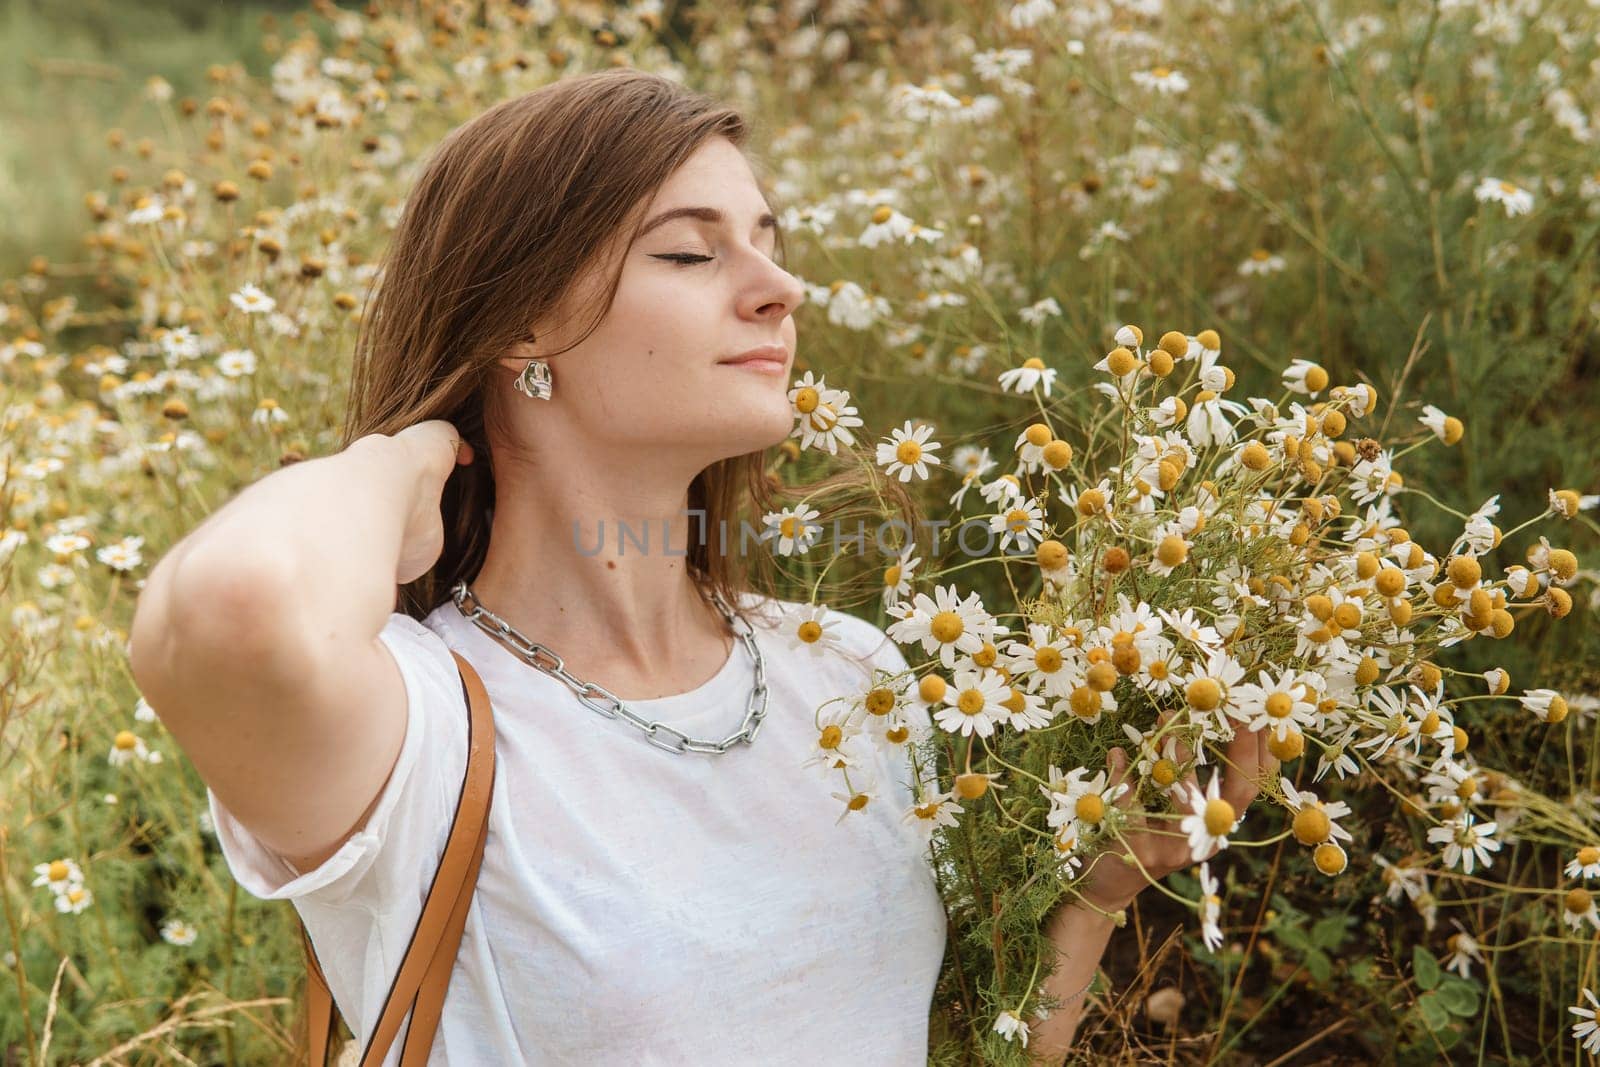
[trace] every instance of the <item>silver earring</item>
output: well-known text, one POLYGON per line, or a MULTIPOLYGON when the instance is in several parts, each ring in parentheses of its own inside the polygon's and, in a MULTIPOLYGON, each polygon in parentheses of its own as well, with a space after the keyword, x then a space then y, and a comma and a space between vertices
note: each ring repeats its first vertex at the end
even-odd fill
POLYGON ((514 388, 521 393, 533 399, 551 399, 553 384, 548 363, 541 359, 532 359, 527 364, 523 371, 514 382, 514 388))

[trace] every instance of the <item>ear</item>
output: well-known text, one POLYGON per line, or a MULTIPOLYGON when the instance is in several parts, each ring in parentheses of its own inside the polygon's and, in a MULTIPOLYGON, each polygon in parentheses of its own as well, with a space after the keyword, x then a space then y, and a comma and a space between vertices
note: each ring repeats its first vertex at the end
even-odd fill
POLYGON ((526 340, 515 343, 507 349, 505 354, 498 361, 502 366, 515 374, 520 374, 526 366, 528 361, 538 356, 534 342, 530 340, 526 340))

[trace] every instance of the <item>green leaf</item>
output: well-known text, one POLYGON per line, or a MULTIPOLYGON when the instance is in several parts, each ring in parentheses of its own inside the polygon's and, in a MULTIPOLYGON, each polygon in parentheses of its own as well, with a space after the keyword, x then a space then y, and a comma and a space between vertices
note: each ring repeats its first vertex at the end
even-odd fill
POLYGON ((1471 1016, 1477 1014, 1479 1003, 1479 995, 1476 986, 1470 982, 1452 977, 1447 979, 1438 989, 1437 994, 1444 1008, 1451 1013, 1460 1016, 1471 1016))
POLYGON ((1316 922, 1311 931, 1311 940, 1317 947, 1325 949, 1335 949, 1345 938, 1346 917, 1341 914, 1327 915, 1316 922))
POLYGON ((1307 954, 1305 962, 1307 969, 1319 983, 1326 983, 1332 978, 1332 964, 1328 956, 1319 950, 1311 949, 1307 954))
POLYGON ((1420 998, 1417 1003, 1417 1008, 1428 1028, 1433 1031, 1442 1031, 1448 1028, 1450 1024, 1450 1016, 1437 995, 1430 993, 1420 998))
POLYGON ((1423 946, 1417 944, 1413 951, 1413 972, 1419 987, 1425 990, 1432 990, 1438 985, 1441 975, 1440 967, 1436 957, 1423 946))
POLYGON ((1290 925, 1283 925, 1274 931, 1274 936, 1278 942, 1286 947, 1294 949, 1303 953, 1311 951, 1312 945, 1305 931, 1298 926, 1290 925))

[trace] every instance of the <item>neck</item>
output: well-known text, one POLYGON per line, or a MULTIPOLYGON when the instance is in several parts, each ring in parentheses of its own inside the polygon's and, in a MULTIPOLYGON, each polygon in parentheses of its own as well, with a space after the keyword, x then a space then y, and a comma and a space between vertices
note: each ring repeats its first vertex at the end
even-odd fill
POLYGON ((561 467, 517 465, 496 471, 496 503, 485 564, 470 585, 482 604, 524 635, 559 654, 575 676, 637 699, 685 691, 712 677, 731 651, 733 638, 722 618, 701 596, 686 564, 690 538, 699 536, 699 520, 687 515, 689 477, 654 478, 634 467, 593 460, 574 469, 564 456, 561 467), (602 468, 629 472, 626 481, 603 476, 602 468))

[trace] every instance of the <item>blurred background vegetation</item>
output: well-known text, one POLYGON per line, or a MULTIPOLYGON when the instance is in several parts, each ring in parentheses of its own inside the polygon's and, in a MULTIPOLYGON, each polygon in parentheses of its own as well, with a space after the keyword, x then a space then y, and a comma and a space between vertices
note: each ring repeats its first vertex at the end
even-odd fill
MULTIPOLYGON (((146 537, 140 572, 229 494, 285 460, 334 450, 350 330, 330 298, 364 284, 333 275, 382 249, 381 199, 403 189, 404 162, 516 84, 470 80, 474 59, 533 58, 523 82, 624 59, 648 68, 664 51, 750 114, 780 175, 778 206, 836 209, 837 224, 790 238, 791 269, 817 287, 853 282, 890 300, 895 314, 864 329, 838 325, 819 300, 798 312, 802 360, 852 391, 872 437, 914 416, 953 433, 985 430, 1005 470, 1012 440, 1035 413, 994 387, 995 376, 1035 352, 1059 369, 1062 409, 1082 398, 1117 324, 1220 334, 1239 397, 1281 395, 1278 372, 1297 356, 1379 389, 1379 414, 1357 431, 1405 438, 1425 402, 1464 420, 1466 440, 1405 456, 1405 480, 1465 513, 1501 493, 1505 529, 1543 510, 1550 488, 1600 489, 1600 163, 1550 107, 1559 86, 1593 115, 1600 101, 1592 3, 1402 5, 1366 0, 1058 5, 1114 18, 1030 33, 1006 24, 1013 3, 674 5, 662 33, 618 40, 605 23, 616 5, 550 5, 599 14, 473 38, 454 31, 396 64, 394 83, 421 86, 421 104, 395 94, 360 133, 336 124, 300 141, 296 112, 259 83, 290 40, 313 34, 331 55, 388 64, 371 26, 340 52, 328 18, 299 1, 235 3, 0 0, 0 278, 19 319, 0 322, 0 346, 25 339, 40 351, 0 363, 0 396, 40 415, 5 427, 34 498, 1 518, 29 536, 1 598, 7 652, 38 640, 31 669, 0 702, 0 890, 8 907, 0 997, 0 1061, 44 1062, 38 1042, 49 1006, 57 1056, 92 1056, 182 1019, 184 1034, 147 1037, 127 1062, 269 1062, 281 1048, 302 964, 289 910, 252 900, 233 884, 202 821, 199 782, 156 722, 138 718, 120 647, 136 595, 132 581, 78 557, 76 584, 42 587, 46 539, 63 527, 146 537), (162 369, 157 334, 182 322, 208 339, 242 345, 226 296, 244 282, 264 283, 307 336, 253 334, 263 369, 234 392, 177 380, 140 392, 162 369), (968 286, 924 267, 925 246, 863 249, 855 239, 880 201, 981 250, 990 306, 921 307, 918 294, 968 286), (125 221, 140 199, 158 191, 182 204, 193 234, 220 245, 244 232, 244 253, 183 252, 202 288, 188 293, 155 265, 153 225, 125 221), (996 92, 1005 106, 977 123, 936 128, 897 112, 894 87, 938 80, 966 99, 996 92), (83 913, 59 917, 31 868, 76 856, 97 896, 83 913), (1036 103, 973 74, 976 49, 1033 48, 1036 103), (396 135, 375 194, 348 181, 364 132, 396 135), (168 766, 108 767, 105 752, 130 728, 167 751, 168 766), (1486 174, 1530 189, 1536 208, 1519 218, 1472 195, 1486 174), (1161 61, 1183 68, 1194 84, 1187 96, 1145 92, 1126 77, 1161 61), (361 205, 354 223, 302 213, 301 180, 361 205), (251 421, 263 393, 295 416, 281 437, 251 421), (175 914, 199 931, 186 953, 157 932, 175 914), (1057 298, 1061 315, 1019 326, 1017 308, 1057 298), (280 165, 271 184, 241 177, 252 152, 280 165), (213 196, 219 180, 245 187, 237 218, 213 196), (221 119, 173 105, 226 99, 221 119), (1277 273, 1244 275, 1240 264, 1284 257, 1277 273), (163 311, 117 317, 148 291, 163 311), (194 179, 189 193, 162 185, 170 167, 194 179), (146 97, 151 76, 171 84, 171 102, 146 97), (268 258, 250 244, 270 235, 285 247, 268 258), (303 255, 335 268, 308 281, 303 255), (181 432, 202 444, 161 452, 181 432), (225 130, 225 151, 196 147, 225 130), (218 1034, 213 1010, 240 1020, 218 1034)), ((1388 905, 1375 859, 1434 852, 1381 788, 1338 794, 1357 807, 1351 871, 1330 883, 1290 850, 1234 849, 1227 865, 1227 946, 1216 955, 1197 948, 1192 914, 1149 892, 1106 958, 1114 995, 1085 1020, 1082 1045, 1097 1062, 1579 1062, 1566 1009, 1597 976, 1595 947, 1560 923, 1569 841, 1509 842, 1484 884, 1437 883, 1438 924, 1407 899, 1388 905), (1438 975, 1458 916, 1491 955, 1459 982, 1438 975)), ((1514 692, 1545 685, 1567 693, 1575 712, 1557 728, 1497 704, 1463 706, 1474 754, 1595 825, 1597 647, 1592 581, 1581 582, 1567 620, 1520 616, 1515 639, 1453 648, 1449 668, 1510 667, 1514 692)), ((1403 493, 1405 525, 1433 551, 1451 543, 1461 518, 1403 493)), ((1540 526, 1592 570, 1598 543, 1593 514, 1540 526)), ((872 616, 879 559, 830 571, 865 579, 857 600, 828 603, 872 616)), ((1524 560, 1526 532, 1485 558, 1487 572, 1524 560)), ((1003 604, 1009 590, 976 571, 970 589, 1003 604)), ((944 470, 928 488, 934 515, 955 484, 944 470)), ((1245 834, 1277 831, 1277 812, 1245 834)))

